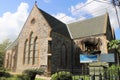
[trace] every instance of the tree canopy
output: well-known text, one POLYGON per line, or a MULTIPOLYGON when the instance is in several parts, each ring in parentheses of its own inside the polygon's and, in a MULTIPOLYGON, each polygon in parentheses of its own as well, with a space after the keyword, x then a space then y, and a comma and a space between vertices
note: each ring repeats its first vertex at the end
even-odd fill
POLYGON ((120 56, 119 58, 120 54, 120 40, 113 40, 109 42, 108 47, 109 50, 114 50, 115 52, 115 54, 117 59, 117 63, 119 66, 120 62, 120 56))
POLYGON ((4 66, 3 65, 4 58, 5 50, 11 43, 11 41, 9 39, 5 39, 5 41, 4 39, 2 43, 0 43, 0 67, 4 66))
POLYGON ((120 53, 120 40, 113 40, 109 42, 108 47, 109 50, 112 49, 118 50, 116 51, 120 53))

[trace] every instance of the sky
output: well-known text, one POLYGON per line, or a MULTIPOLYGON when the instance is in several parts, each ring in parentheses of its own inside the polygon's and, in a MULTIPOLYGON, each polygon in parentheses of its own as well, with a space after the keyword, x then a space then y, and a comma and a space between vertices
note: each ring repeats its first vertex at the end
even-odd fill
MULTIPOLYGON (((81 20, 85 20, 86 19, 95 17, 106 13, 107 11, 109 14, 111 25, 114 29, 115 31, 116 39, 120 39, 120 28, 118 24, 115 12, 115 8, 113 6, 110 2, 112 2, 109 0, 36 0, 38 2, 36 3, 38 7, 51 15, 55 17, 63 22, 67 24, 73 22, 81 20)), ((14 41, 16 39, 20 32, 31 10, 35 3, 35 0, 4 0, 0 0, 0 42, 4 41, 6 39, 11 39, 9 40, 14 41)), ((117 6, 118 12, 120 12, 120 7, 119 9, 117 6)), ((120 18, 120 13, 119 14, 119 20, 120 18)))

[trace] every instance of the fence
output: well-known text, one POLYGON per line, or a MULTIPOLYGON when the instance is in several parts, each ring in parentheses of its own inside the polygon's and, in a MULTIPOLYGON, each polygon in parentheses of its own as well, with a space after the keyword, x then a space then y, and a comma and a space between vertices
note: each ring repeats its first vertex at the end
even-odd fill
MULTIPOLYGON (((83 70, 85 71, 79 74, 70 74, 72 75, 72 79, 75 80, 120 80, 120 69, 119 68, 117 69, 112 69, 106 70, 108 69, 101 70, 97 71, 99 70, 96 71, 94 68, 93 73, 94 74, 87 74, 84 72, 89 72, 89 73, 91 72, 87 70, 83 70)), ((63 70, 62 69, 62 71, 63 71, 63 70)))

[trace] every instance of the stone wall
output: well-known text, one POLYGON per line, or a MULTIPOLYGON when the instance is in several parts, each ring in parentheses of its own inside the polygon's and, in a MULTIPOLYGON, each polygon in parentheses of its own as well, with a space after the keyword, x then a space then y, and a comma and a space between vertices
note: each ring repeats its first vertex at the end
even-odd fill
POLYGON ((24 26, 18 38, 18 44, 19 42, 18 51, 18 57, 17 62, 18 60, 17 68, 17 72, 21 72, 26 69, 33 68, 38 68, 43 65, 47 66, 47 59, 48 43, 48 38, 50 34, 50 29, 51 31, 50 27, 42 15, 39 10, 36 6, 34 6, 32 11, 29 16, 25 24, 24 25, 24 26), (24 47, 26 39, 27 39, 29 43, 30 37, 31 32, 33 32, 33 36, 34 38, 37 37, 38 41, 38 54, 39 52, 38 59, 38 64, 33 64, 35 65, 31 64, 23 64, 23 61, 24 47))
POLYGON ((11 67, 11 60, 12 50, 7 50, 5 56, 4 63, 4 67, 8 69, 12 68, 11 67))
MULTIPOLYGON (((81 53, 79 54, 85 54, 84 49, 83 51, 83 47, 82 40, 83 40, 87 38, 93 38, 100 39, 101 43, 101 45, 99 46, 101 53, 99 54, 108 54, 108 50, 107 47, 108 41, 106 35, 102 34, 104 35, 100 34, 102 35, 97 35, 83 38, 77 39, 74 40, 75 44, 79 46, 78 47, 81 49, 81 53)), ((87 72, 91 75, 93 74, 90 72, 94 71, 92 70, 96 68, 97 65, 97 67, 103 69, 103 66, 104 66, 108 67, 108 63, 104 62, 101 62, 97 61, 99 62, 87 63, 87 66, 84 65, 84 62, 83 65, 86 71, 86 69, 89 69, 89 72, 87 72), (101 67, 101 65, 103 65, 102 68, 101 67)), ((82 64, 82 63, 80 64, 81 66, 82 64)), ((97 71, 99 71, 98 68, 97 71)), ((96 71, 96 73, 97 73, 97 72, 96 71)))
POLYGON ((17 45, 13 47, 12 48, 7 50, 5 54, 4 63, 4 67, 11 70, 11 71, 15 71, 16 70, 17 60, 17 52, 18 48, 17 50, 18 46, 17 45))
POLYGON ((100 34, 102 35, 97 35, 88 37, 80 38, 81 39, 76 39, 74 40, 75 44, 79 46, 81 50, 83 49, 82 46, 82 40, 86 39, 87 38, 94 38, 98 39, 99 38, 100 39, 102 44, 101 45, 100 47, 101 53, 108 53, 108 51, 107 47, 108 41, 106 37, 106 35, 100 34))
MULTIPOLYGON (((71 39, 65 37, 65 36, 58 34, 54 32, 53 31, 51 38, 52 36, 52 73, 54 73, 55 72, 63 69, 64 71, 65 69, 68 70, 66 69, 70 70, 71 66, 71 62, 72 58, 71 60, 72 50, 72 43, 71 39), (67 66, 66 66, 63 68, 61 67, 60 62, 61 58, 60 60, 61 50, 63 43, 66 47, 67 51, 67 66)), ((63 61, 65 61, 64 59, 63 61)))

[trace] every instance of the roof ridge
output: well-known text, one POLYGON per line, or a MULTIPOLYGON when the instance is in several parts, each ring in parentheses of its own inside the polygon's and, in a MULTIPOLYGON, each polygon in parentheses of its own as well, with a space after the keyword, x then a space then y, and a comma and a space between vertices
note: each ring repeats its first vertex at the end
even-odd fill
POLYGON ((105 27, 108 25, 105 25, 107 20, 105 20, 106 18, 106 14, 99 16, 97 16, 97 17, 82 21, 78 21, 73 23, 68 24, 68 27, 71 34, 74 40, 76 38, 81 38, 82 37, 95 35, 98 34, 96 35, 100 34, 104 34, 105 33, 103 27, 104 29, 104 25, 105 27))
POLYGON ((73 22, 69 23, 68 24, 68 25, 71 24, 79 22, 82 22, 91 20, 97 18, 104 16, 106 16, 106 12, 105 14, 94 17, 86 19, 73 22))

